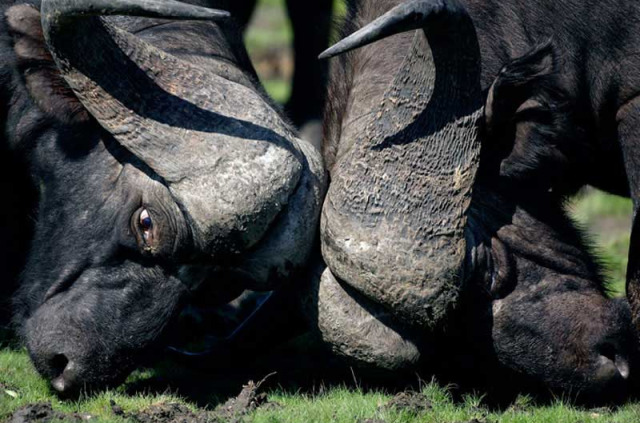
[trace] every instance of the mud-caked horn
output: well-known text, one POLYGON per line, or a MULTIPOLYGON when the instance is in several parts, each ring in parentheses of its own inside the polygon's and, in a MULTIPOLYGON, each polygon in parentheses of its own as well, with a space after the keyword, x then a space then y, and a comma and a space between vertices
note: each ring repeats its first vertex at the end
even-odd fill
MULTIPOLYGON (((473 22, 458 0, 420 0, 405 2, 327 50, 320 57, 326 58, 358 48, 398 33, 419 29, 410 43, 389 44, 408 49, 393 78, 373 110, 352 121, 345 119, 341 140, 352 146, 339 151, 331 176, 332 182, 324 205, 321 229, 323 257, 335 276, 372 300, 385 307, 404 323, 429 329, 441 327, 450 310, 455 307, 459 293, 468 275, 468 242, 465 231, 472 190, 479 164, 480 146, 478 123, 482 113, 483 98, 480 83, 480 51, 473 22)), ((386 56, 384 50, 368 56, 386 56)))
MULTIPOLYGON (((45 39, 62 77, 97 123, 142 162, 142 168, 167 186, 189 221, 196 249, 211 257, 220 252, 228 253, 252 251, 246 260, 253 274, 260 274, 265 283, 258 288, 270 289, 266 280, 278 280, 305 261, 309 251, 277 250, 278 242, 295 234, 299 240, 313 237, 315 230, 309 222, 315 222, 323 189, 323 172, 320 157, 296 137, 291 128, 264 97, 251 79, 251 69, 244 69, 234 57, 221 60, 214 57, 194 63, 167 52, 163 46, 172 51, 174 41, 157 41, 152 45, 140 37, 116 26, 107 16, 117 15, 160 18, 175 20, 220 21, 230 16, 227 12, 200 7, 172 0, 42 0, 41 18, 45 39), (279 269, 264 268, 266 249, 281 257, 279 269), (275 233, 267 237, 274 246, 265 241, 256 246, 272 228, 275 233)), ((202 27, 214 37, 223 37, 226 30, 222 22, 202 27)))

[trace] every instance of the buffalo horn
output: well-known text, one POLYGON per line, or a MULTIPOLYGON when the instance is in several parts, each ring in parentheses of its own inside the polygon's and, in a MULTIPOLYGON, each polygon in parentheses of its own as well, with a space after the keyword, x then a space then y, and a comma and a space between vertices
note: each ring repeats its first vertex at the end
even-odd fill
POLYGON ((196 6, 172 0, 146 0, 142 1, 130 0, 96 0, 89 2, 81 0, 44 0, 42 4, 42 13, 44 21, 53 26, 60 25, 65 19, 78 17, 123 15, 156 18, 165 18, 177 20, 210 20, 215 21, 229 18, 230 14, 224 11, 196 6))
MULTIPOLYGON (((295 191, 309 162, 289 126, 263 97, 243 69, 240 57, 217 58, 213 54, 205 60, 193 62, 167 52, 176 50, 176 39, 159 37, 153 44, 146 42, 144 38, 120 28, 101 15, 137 16, 186 20, 218 20, 227 18, 229 13, 166 0, 43 0, 41 6, 43 30, 48 47, 62 76, 82 104, 108 134, 140 160, 142 169, 152 172, 154 178, 165 184, 193 223, 194 237, 204 244, 197 246, 213 255, 220 251, 244 251, 261 239, 295 191)), ((189 29, 193 25, 206 25, 212 40, 226 40, 221 28, 212 23, 180 24, 189 29)), ((185 49, 189 40, 182 40, 185 49)))
POLYGON ((395 7, 385 14, 346 38, 342 40, 320 54, 319 59, 327 59, 367 45, 399 33, 427 27, 431 24, 436 23, 444 17, 451 18, 470 19, 466 10, 457 0, 418 0, 407 2, 395 7))
MULTIPOLYGON (((326 263, 336 277, 391 312, 402 322, 428 329, 442 328, 456 305, 462 288, 469 277, 469 242, 467 231, 467 213, 470 205, 480 157, 479 121, 483 111, 483 99, 480 81, 480 48, 471 18, 457 0, 420 0, 403 3, 323 53, 320 57, 331 57, 401 32, 418 29, 406 55, 381 55, 370 52, 362 53, 371 66, 380 66, 382 60, 398 60, 398 70, 365 118, 349 122, 341 129, 344 142, 354 142, 336 161, 322 219, 322 250, 326 263)), ((369 97, 359 98, 356 86, 351 101, 355 104, 369 97)), ((405 48, 406 43, 388 43, 395 48, 405 48)))

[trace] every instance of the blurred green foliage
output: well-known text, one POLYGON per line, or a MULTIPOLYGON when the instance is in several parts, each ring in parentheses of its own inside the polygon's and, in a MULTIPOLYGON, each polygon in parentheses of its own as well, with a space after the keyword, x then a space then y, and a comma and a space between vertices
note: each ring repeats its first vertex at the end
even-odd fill
POLYGON ((587 189, 570 203, 568 208, 573 218, 585 232, 589 235, 593 245, 593 249, 603 266, 608 280, 608 286, 613 296, 620 296, 624 295, 631 225, 632 205, 631 200, 592 189, 587 189))
MULTIPOLYGON (((293 53, 292 49, 293 31, 287 15, 285 0, 261 0, 258 5, 249 28, 245 35, 247 49, 262 82, 270 96, 283 105, 289 97, 291 91, 290 87, 293 69, 293 53)), ((346 4, 340 0, 335 0, 334 8, 336 16, 343 16, 346 12, 346 4)))

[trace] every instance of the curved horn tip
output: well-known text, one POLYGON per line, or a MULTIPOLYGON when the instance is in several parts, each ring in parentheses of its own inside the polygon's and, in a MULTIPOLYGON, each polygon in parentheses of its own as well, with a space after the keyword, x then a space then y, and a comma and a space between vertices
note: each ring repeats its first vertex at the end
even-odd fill
POLYGON ((202 7, 174 0, 72 0, 42 0, 43 18, 62 17, 107 16, 119 15, 187 20, 226 20, 232 15, 227 11, 202 7))
POLYGON ((466 10, 462 4, 456 0, 413 0, 396 6, 386 13, 323 52, 317 57, 321 60, 333 57, 378 41, 396 34, 422 28, 436 15, 444 14, 449 16, 466 15, 466 10))
POLYGON ((342 53, 335 48, 338 47, 338 44, 335 45, 322 52, 318 57, 319 60, 323 60, 331 58, 336 56, 342 53))

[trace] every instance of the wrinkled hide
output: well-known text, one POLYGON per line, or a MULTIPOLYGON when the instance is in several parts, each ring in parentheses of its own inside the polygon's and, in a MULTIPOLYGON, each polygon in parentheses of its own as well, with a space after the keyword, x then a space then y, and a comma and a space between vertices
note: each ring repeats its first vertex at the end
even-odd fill
MULTIPOLYGON (((461 18, 456 32, 448 21, 403 38, 403 44, 382 41, 382 48, 396 51, 398 62, 375 84, 375 92, 367 78, 361 78, 354 69, 348 77, 352 84, 349 101, 355 109, 343 117, 340 134, 345 143, 340 145, 331 169, 331 185, 325 201, 321 226, 323 256, 335 277, 387 310, 398 320, 428 330, 439 329, 456 303, 459 292, 467 276, 465 272, 466 241, 464 236, 465 214, 470 202, 470 193, 478 163, 477 123, 481 108, 476 68, 478 53, 470 23, 461 18), (444 47, 452 43, 461 51, 460 56, 447 57, 444 47), (460 69, 469 69, 464 76, 460 69), (363 109, 370 104, 372 111, 363 109)), ((364 50, 366 66, 385 66, 376 46, 364 50)))
MULTIPOLYGON (((473 146, 478 113, 461 111, 459 118, 452 120, 443 102, 459 96, 452 92, 436 93, 430 91, 436 80, 423 36, 418 34, 403 64, 381 99, 381 107, 372 114, 343 129, 343 137, 356 139, 353 146, 332 169, 332 184, 324 207, 322 224, 323 254, 333 272, 371 298, 378 299, 404 321, 430 328, 437 327, 457 300, 459 282, 465 279, 464 271, 465 243, 463 234, 465 223, 464 214, 470 201, 469 188, 473 181, 479 153, 473 146), (433 186, 450 188, 432 190, 433 186), (455 151, 449 156, 442 152, 455 151)), ((360 102, 356 95, 352 101, 360 102)))
MULTIPOLYGON (((317 329, 334 351, 367 368, 374 363, 383 368, 416 366, 416 356, 405 352, 438 350, 439 358, 454 363, 456 355, 477 359, 473 373, 505 372, 514 383, 552 389, 596 401, 614 398, 625 392, 633 367, 636 345, 631 331, 629 310, 624 301, 607 300, 602 276, 582 236, 563 212, 563 197, 594 178, 580 180, 571 170, 583 165, 576 162, 590 151, 563 139, 564 135, 575 137, 582 133, 572 125, 570 96, 558 67, 558 50, 544 38, 526 50, 501 58, 502 66, 494 69, 496 52, 486 53, 495 36, 488 36, 492 21, 475 19, 501 7, 485 1, 468 6, 476 26, 482 57, 482 73, 477 75, 486 94, 484 121, 477 134, 483 145, 473 178, 426 179, 424 184, 415 184, 424 169, 450 171, 447 175, 462 175, 446 165, 475 160, 474 151, 463 148, 465 137, 440 124, 442 144, 425 144, 419 155, 401 155, 419 147, 431 133, 426 125, 410 133, 401 125, 382 126, 392 133, 371 131, 367 121, 391 121, 427 89, 438 91, 438 63, 435 59, 435 81, 414 76, 403 78, 401 72, 419 35, 405 34, 385 39, 335 60, 326 122, 325 155, 331 174, 331 184, 322 215, 323 254, 332 278, 324 277, 316 290, 317 329), (427 243, 446 228, 458 228, 446 239, 458 239, 460 249, 448 249, 437 242, 427 243), (456 287, 450 300, 432 294, 433 280, 456 287), (416 82, 410 96, 388 105, 389 93, 416 82), (438 325, 425 325, 425 312, 442 309, 438 325), (339 322, 342 315, 356 316, 358 331, 339 322), (425 214, 411 219, 392 219, 388 216, 411 216, 412 205, 425 214), (470 203, 455 203, 456 195, 472 191, 470 203), (411 255, 403 242, 425 249, 422 254, 411 255), (407 274, 423 267, 431 277, 422 280, 420 271, 407 280, 407 274), (371 254, 387 242, 386 254, 371 254), (429 233, 416 243, 414 233, 429 233), (424 267, 421 259, 439 257, 424 267), (409 135, 401 142, 392 143, 400 134, 409 135), (370 220, 364 220, 362 210, 370 211, 370 220), (395 169, 406 165, 407 172, 399 173, 395 169), (351 196, 334 196, 341 192, 352 192, 351 196), (397 355, 391 366, 389 360, 394 351, 397 355), (384 242, 359 241, 380 238, 384 242), (356 300, 364 293, 366 302, 356 300)), ((356 28, 347 27, 347 34, 374 20, 396 5, 404 3, 395 10, 431 2, 361 2, 352 10, 356 28)), ((343 52, 391 34, 376 22, 328 50, 328 55, 343 52)), ((452 96, 428 104, 435 110, 446 110, 452 96)), ((437 366, 429 360, 438 358, 430 353, 420 357, 429 369, 437 366)), ((466 51, 451 43, 447 54, 456 56, 466 51)), ((465 86, 449 73, 449 87, 465 86)), ((430 122, 448 115, 441 111, 430 122)))
POLYGON ((120 382, 150 349, 161 342, 180 306, 204 286, 212 305, 227 303, 246 289, 273 290, 285 285, 304 268, 313 244, 325 177, 321 161, 312 145, 298 139, 259 87, 234 23, 220 21, 226 14, 175 2, 93 2, 91 7, 74 1, 44 1, 40 10, 22 4, 4 9, 2 56, 9 59, 0 66, 10 78, 3 89, 10 91, 6 131, 8 143, 23 150, 40 193, 35 233, 21 287, 15 301, 17 322, 36 367, 63 394, 75 393, 80 387, 102 387, 120 382), (168 20, 121 17, 104 18, 99 15, 135 15, 168 20))
MULTIPOLYGON (((322 252, 328 268, 318 287, 317 310, 346 310, 349 303, 362 305, 354 313, 358 318, 353 327, 368 328, 349 336, 340 333, 339 313, 318 313, 317 324, 323 337, 337 352, 369 365, 373 363, 388 369, 411 368, 419 360, 422 338, 413 340, 409 333, 395 333, 398 327, 413 327, 421 334, 442 330, 456 304, 467 275, 465 227, 466 216, 479 159, 478 120, 481 114, 477 46, 473 29, 463 16, 428 26, 422 31, 399 35, 353 53, 337 68, 332 96, 339 92, 327 114, 329 143, 324 147, 331 174, 331 183, 324 206, 321 227, 322 252), (369 337, 371 333, 387 334, 388 343, 369 337), (446 52, 453 43, 462 54, 451 57, 446 52), (393 60, 379 54, 379 48, 389 52, 393 60)), ((378 5, 363 3, 361 12, 354 21, 372 19, 380 9, 378 5)))
POLYGON ((492 381, 496 371, 509 372, 514 383, 544 391, 548 389, 580 397, 587 401, 599 402, 622 398, 629 387, 629 381, 636 358, 636 346, 632 330, 628 304, 622 299, 612 300, 607 297, 601 270, 593 258, 583 236, 565 215, 561 198, 551 195, 529 198, 516 190, 484 186, 478 186, 468 223, 477 243, 473 249, 474 265, 476 276, 465 297, 458 320, 451 332, 461 355, 476 355, 486 360, 476 358, 479 376, 492 381), (476 345, 473 354, 464 351, 463 345, 476 345))

